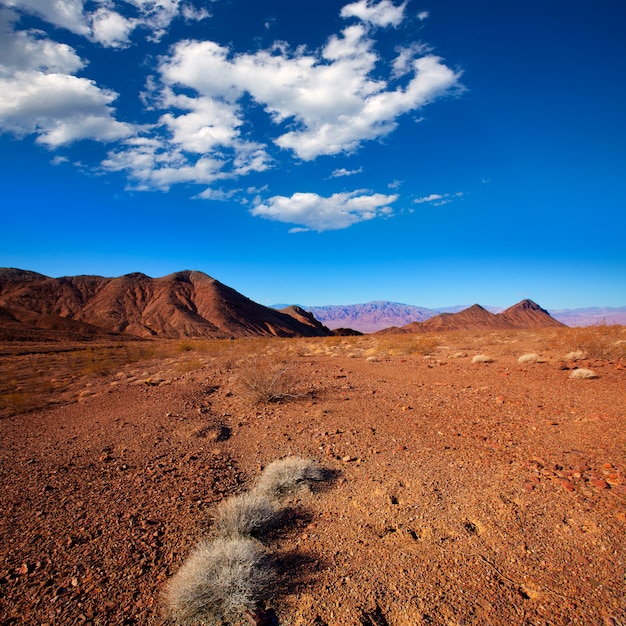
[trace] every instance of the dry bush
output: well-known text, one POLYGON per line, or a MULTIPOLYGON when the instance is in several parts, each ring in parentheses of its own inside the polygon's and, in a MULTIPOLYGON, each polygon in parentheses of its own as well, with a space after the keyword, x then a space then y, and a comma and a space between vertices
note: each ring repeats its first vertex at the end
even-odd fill
POLYGON ((165 590, 165 601, 170 616, 175 623, 183 625, 216 625, 241 620, 246 610, 253 610, 257 602, 267 598, 274 589, 276 574, 267 555, 259 542, 248 538, 239 538, 233 539, 219 539, 198 544, 182 567, 171 579, 165 590))
POLYGON ((530 353, 522 355, 518 358, 518 363, 538 363, 540 360, 539 355, 535 353, 530 353))
POLYGON ((277 525, 282 512, 263 494, 256 492, 250 492, 222 501, 216 510, 214 528, 215 533, 220 537, 227 539, 234 539, 238 537, 257 536, 277 525))
POLYGON ((611 325, 601 324, 596 326, 581 327, 564 329, 558 336, 561 344, 570 348, 570 354, 566 355, 566 360, 578 360, 582 358, 597 359, 603 359, 626 358, 626 327, 618 325, 611 325), (585 353, 583 357, 573 358, 567 358, 581 352, 585 353))
POLYGON ((255 404, 275 402, 285 399, 300 397, 304 395, 297 377, 291 364, 285 360, 274 356, 263 356, 246 359, 240 368, 238 380, 243 394, 248 400, 255 404))
POLYGON ((310 488, 314 484, 325 480, 325 472, 314 460, 297 457, 287 457, 287 458, 270 463, 261 474, 253 490, 255 494, 274 500, 278 500, 284 497, 292 495, 302 489, 310 488))
POLYGON ((571 371, 570 378, 577 379, 592 379, 597 378, 597 375, 591 370, 583 368, 579 368, 571 371))
POLYGON ((472 359, 472 363, 476 364, 477 363, 490 363, 495 362, 493 358, 483 354, 477 354, 479 355, 475 355, 472 359))
POLYGON ((581 360, 585 358, 585 353, 581 350, 576 350, 570 352, 565 355, 564 359, 568 361, 576 361, 581 360))

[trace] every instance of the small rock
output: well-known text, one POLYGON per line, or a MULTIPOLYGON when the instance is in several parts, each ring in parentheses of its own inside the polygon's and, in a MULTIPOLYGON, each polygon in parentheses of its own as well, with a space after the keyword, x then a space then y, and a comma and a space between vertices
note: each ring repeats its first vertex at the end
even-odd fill
POLYGON ((571 481, 566 478, 557 478, 557 482, 565 489, 570 492, 571 492, 575 490, 575 486, 571 481))
POLYGON ((596 488, 601 490, 610 488, 609 487, 609 485, 604 480, 597 478, 593 478, 589 480, 590 485, 591 485, 596 488))

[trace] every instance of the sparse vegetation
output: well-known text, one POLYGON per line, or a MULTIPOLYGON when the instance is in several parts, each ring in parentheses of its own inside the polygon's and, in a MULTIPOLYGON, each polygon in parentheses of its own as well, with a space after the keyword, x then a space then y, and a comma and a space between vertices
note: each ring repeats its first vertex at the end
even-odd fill
POLYGON ((258 480, 253 492, 274 500, 291 495, 302 489, 310 488, 313 484, 321 482, 325 479, 324 470, 314 461, 297 457, 287 457, 287 458, 273 462, 266 467, 258 480))
POLYGON ((493 358, 484 354, 476 354, 472 359, 472 363, 476 364, 479 363, 490 363, 495 362, 493 358))
POLYGON ((246 359, 240 367, 239 376, 239 382, 242 394, 253 404, 260 404, 274 402, 290 398, 296 398, 304 395, 301 385, 293 369, 286 359, 274 356, 258 356, 246 359))
POLYGON ((534 353, 529 353, 527 354, 522 355, 518 358, 518 362, 523 364, 526 363, 536 363, 540 362, 540 359, 538 354, 534 353))
POLYGON ((224 500, 218 507, 215 515, 214 530, 217 536, 227 539, 250 536, 258 536, 278 523, 281 512, 270 500, 265 494, 258 492, 249 492, 224 500))
POLYGON ((266 599, 275 590, 278 577, 271 560, 259 541, 252 538, 275 525, 281 516, 281 507, 276 503, 282 498, 325 478, 323 470, 314 461, 297 457, 290 457, 271 463, 262 473, 253 490, 222 502, 217 509, 213 530, 215 538, 200 542, 166 587, 165 600, 170 616, 175 623, 186 626, 230 623, 254 611, 256 605, 266 599))
POLYGON ((574 353, 581 352, 585 354, 582 358, 595 359, 603 359, 626 358, 626 330, 625 326, 600 324, 601 325, 569 329, 564 334, 570 342, 570 345, 575 347, 574 353))
POLYGON ((585 358, 585 353, 581 350, 576 350, 570 352, 565 355, 565 360, 570 361, 576 361, 581 360, 585 358))
POLYGON ((592 370, 584 368, 579 368, 571 371, 570 378, 577 379, 593 379, 598 377, 592 370))
POLYGON ((409 355, 413 354, 430 355, 437 349, 441 342, 438 336, 431 334, 397 334, 387 336, 379 342, 379 349, 381 353, 394 356, 401 355, 409 355))
POLYGON ((232 622, 243 618, 245 612, 272 593, 276 579, 276 575, 267 554, 259 542, 249 538, 239 537, 232 539, 220 538, 199 543, 180 569, 168 583, 165 593, 165 599, 171 619, 182 625, 212 625, 232 622))

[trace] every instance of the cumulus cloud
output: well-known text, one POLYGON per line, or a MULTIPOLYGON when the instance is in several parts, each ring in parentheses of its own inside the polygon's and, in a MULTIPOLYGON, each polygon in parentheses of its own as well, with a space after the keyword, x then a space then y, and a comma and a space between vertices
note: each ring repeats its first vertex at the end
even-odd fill
MULTIPOLYGON (((338 193, 326 198, 315 193, 296 193, 289 197, 283 196, 275 196, 264 202, 259 201, 250 213, 255 216, 286 223, 296 224, 319 232, 346 228, 360 222, 384 215, 389 215, 393 212, 390 206, 399 196, 356 191, 347 193, 338 193)), ((300 232, 303 228, 297 228, 291 232, 300 232)))
POLYGON ((359 0, 359 1, 346 5, 341 9, 341 16, 345 18, 352 17, 356 17, 363 21, 372 25, 381 27, 394 26, 398 26, 402 21, 404 17, 404 11, 407 1, 396 7, 390 0, 381 0, 379 3, 372 0, 359 0))
MULTIPOLYGON (((201 98, 221 100, 235 111, 235 104, 247 94, 263 107, 277 127, 278 133, 273 139, 275 145, 292 152, 302 160, 309 161, 321 156, 353 152, 364 141, 385 137, 396 128, 398 116, 420 108, 458 85, 459 74, 446 66, 440 58, 430 54, 417 58, 418 47, 411 47, 402 54, 402 74, 410 74, 407 85, 390 89, 385 81, 372 76, 380 59, 373 49, 375 43, 363 25, 352 25, 330 38, 319 56, 309 53, 302 48, 291 51, 285 46, 277 46, 270 50, 261 50, 251 54, 235 54, 225 47, 210 41, 185 41, 176 45, 170 57, 163 60, 160 69, 162 79, 169 88, 194 89, 201 98), (278 126, 288 121, 293 128, 281 133, 278 126)), ((400 74, 400 62, 396 61, 394 72, 400 74)), ((202 115, 195 119, 200 125, 202 115)))
POLYGON ((423 21, 429 18, 429 12, 427 11, 422 11, 417 14, 417 16, 418 20, 423 21))
POLYGON ((37 141, 51 147, 55 147, 81 139, 92 139, 104 141, 112 141, 129 135, 132 131, 130 126, 114 119, 111 104, 118 96, 113 92, 98 88, 92 81, 63 74, 47 74, 40 72, 17 72, 10 80, 0 76, 0 127, 18 135, 37 134, 37 141))
POLYGON ((9 7, 17 9, 21 12, 36 15, 48 23, 58 27, 66 29, 76 34, 87 36, 91 33, 88 18, 84 11, 84 4, 83 0, 4 0, 4 4, 9 7))
POLYGON ((73 75, 84 67, 84 63, 70 46, 52 41, 38 31, 11 31, 15 16, 4 11, 0 17, 0 33, 4 44, 0 52, 0 130, 20 136, 35 134, 38 142, 52 148, 81 139, 92 139, 100 141, 112 141, 131 135, 134 131, 130 125, 116 120, 112 104, 117 98, 117 94, 111 90, 100 88, 91 80, 73 75))
POLYGON ((159 41, 167 31, 172 21, 180 16, 189 21, 203 20, 211 15, 205 8, 198 9, 182 0, 98 0, 96 7, 92 9, 93 3, 82 0, 3 0, 5 5, 22 13, 35 15, 52 25, 85 37, 103 46, 117 48, 129 45, 131 33, 138 27, 148 31, 148 40, 159 41))
POLYGON ((442 206, 451 202, 456 198, 462 197, 464 195, 463 192, 459 192, 451 194, 438 194, 434 193, 414 200, 414 203, 419 204, 428 203, 434 206, 442 206))
POLYGON ((116 48, 117 47, 124 47, 128 44, 131 32, 136 27, 137 21, 132 19, 127 18, 116 12, 106 8, 100 8, 92 14, 91 18, 92 28, 92 36, 95 41, 105 46, 116 48))

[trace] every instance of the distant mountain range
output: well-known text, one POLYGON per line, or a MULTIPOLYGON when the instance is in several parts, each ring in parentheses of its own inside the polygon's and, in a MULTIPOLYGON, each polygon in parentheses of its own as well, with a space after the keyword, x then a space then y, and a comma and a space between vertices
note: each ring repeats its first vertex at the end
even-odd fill
POLYGON ((565 323, 582 325, 582 320, 612 323, 626 323, 626 309, 590 309, 558 312, 554 317, 531 300, 525 300, 505 310, 476 305, 435 310, 388 302, 373 302, 361 305, 318 307, 283 306, 270 308, 257 303, 202 272, 187 270, 159 278, 134 273, 114 278, 83 276, 52 278, 26 270, 0 268, 0 339, 30 341, 36 340, 108 338, 128 336, 174 338, 187 337, 235 338, 257 336, 298 337, 327 336, 354 332, 415 333, 461 329, 496 329, 559 326, 565 323))
MULTIPOLYGON (((444 313, 455 313, 468 309, 468 305, 461 305, 434 309, 387 301, 375 301, 362 304, 317 306, 300 306, 311 313, 321 322, 330 329, 346 327, 366 333, 370 333, 392 327, 402 327, 413 322, 422 322, 444 313)), ((602 307, 571 309, 549 310, 550 316, 568 326, 587 326, 601 324, 626 324, 626 306, 617 308, 602 307)), ((490 313, 499 313, 503 311, 502 307, 484 306, 490 313)), ((286 305, 275 305, 276 309, 286 305)))

